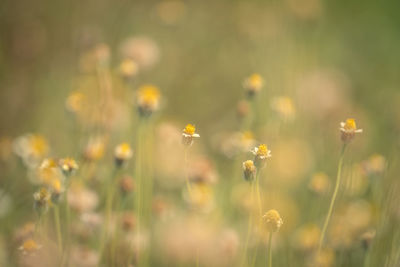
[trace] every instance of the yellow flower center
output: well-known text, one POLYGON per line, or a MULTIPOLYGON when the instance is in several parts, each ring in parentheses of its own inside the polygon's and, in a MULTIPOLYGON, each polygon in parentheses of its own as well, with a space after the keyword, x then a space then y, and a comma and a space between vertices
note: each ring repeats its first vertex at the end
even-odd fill
POLYGON ((256 74, 252 74, 249 78, 249 84, 251 87, 258 88, 262 87, 262 82, 263 84, 262 78, 259 74, 255 73, 256 74))
POLYGON ((139 104, 148 105, 153 106, 151 105, 156 105, 159 100, 160 96, 160 94, 159 90, 156 86, 150 85, 145 85, 141 87, 140 87, 138 92, 139 104))
POLYGON ((40 189, 39 194, 39 199, 41 200, 45 200, 48 196, 48 191, 47 189, 43 187, 43 188, 40 189))
POLYGON ((354 130, 358 129, 356 127, 356 123, 354 119, 350 118, 351 119, 347 119, 345 123, 344 128, 346 130, 354 130))
POLYGON ((184 133, 188 135, 192 135, 195 134, 195 130, 196 130, 195 126, 191 124, 187 124, 184 130, 184 133))
POLYGON ((266 156, 268 151, 267 146, 265 144, 261 144, 261 146, 260 144, 257 151, 257 155, 260 156, 266 156))
POLYGON ((23 250, 30 252, 37 250, 39 246, 37 244, 33 239, 29 239, 25 241, 22 246, 23 250))

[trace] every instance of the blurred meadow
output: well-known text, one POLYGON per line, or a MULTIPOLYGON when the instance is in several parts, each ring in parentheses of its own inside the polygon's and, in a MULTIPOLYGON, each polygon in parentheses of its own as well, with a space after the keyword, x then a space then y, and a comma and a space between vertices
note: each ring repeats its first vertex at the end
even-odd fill
POLYGON ((140 1, 118 0, 54 1, 2 0, 0 4, 0 224, 0 266, 67 266, 76 267, 107 266, 157 266, 394 267, 400 267, 400 183, 398 175, 400 119, 400 28, 400 1, 347 0, 343 1, 313 0, 231 1, 159 0, 140 1))

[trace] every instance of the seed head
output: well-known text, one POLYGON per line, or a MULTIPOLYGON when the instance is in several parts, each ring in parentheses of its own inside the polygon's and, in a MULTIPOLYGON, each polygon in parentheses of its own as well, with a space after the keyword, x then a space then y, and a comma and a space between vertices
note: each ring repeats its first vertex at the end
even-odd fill
POLYGON ((252 160, 248 160, 243 162, 243 171, 245 180, 249 181, 253 181, 255 177, 256 173, 256 168, 253 161, 252 160))
POLYGON ((265 224, 268 231, 271 232, 277 232, 280 228, 283 223, 283 221, 280 216, 280 215, 277 210, 271 209, 273 210, 269 210, 262 218, 265 224))

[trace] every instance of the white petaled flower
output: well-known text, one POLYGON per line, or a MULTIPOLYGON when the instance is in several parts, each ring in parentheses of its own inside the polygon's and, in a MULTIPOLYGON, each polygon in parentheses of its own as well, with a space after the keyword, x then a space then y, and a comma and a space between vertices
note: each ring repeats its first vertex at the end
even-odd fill
POLYGON ((356 123, 354 119, 352 118, 350 118, 345 121, 340 123, 341 138, 343 142, 348 143, 355 137, 355 134, 363 132, 363 130, 361 129, 357 129, 356 123))
POLYGON ((116 160, 117 165, 121 165, 124 162, 132 158, 133 154, 133 152, 129 144, 127 143, 123 143, 115 147, 114 155, 116 160))
POLYGON ((254 162, 257 168, 258 167, 262 167, 265 163, 267 158, 271 157, 271 152, 272 151, 268 150, 267 145, 263 144, 261 144, 257 147, 250 151, 254 154, 255 157, 254 162))
POLYGON ((195 132, 196 130, 195 126, 191 124, 187 124, 185 128, 183 130, 182 137, 182 143, 186 146, 191 146, 193 143, 193 138, 198 138, 201 136, 195 132))

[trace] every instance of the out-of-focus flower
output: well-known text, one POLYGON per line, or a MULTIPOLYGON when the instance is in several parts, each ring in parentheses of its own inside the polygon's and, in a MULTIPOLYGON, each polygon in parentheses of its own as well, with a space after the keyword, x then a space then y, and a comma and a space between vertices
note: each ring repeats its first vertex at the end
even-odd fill
POLYGON ((256 143, 254 139, 253 133, 249 131, 243 132, 236 132, 232 133, 224 134, 215 139, 215 144, 217 149, 221 150, 222 153, 229 158, 231 158, 243 152, 247 152, 253 148, 256 143))
POLYGON ((303 0, 299 2, 300 1, 291 0, 287 0, 285 1, 289 9, 294 15, 300 19, 307 20, 312 20, 316 19, 320 17, 322 12, 322 7, 321 0, 303 0))
POLYGON ((268 231, 271 232, 276 232, 279 230, 283 223, 283 221, 279 214, 277 210, 272 209, 265 213, 262 218, 268 231))
POLYGON ((360 133, 364 130, 360 129, 357 129, 356 123, 354 119, 350 118, 351 119, 347 119, 345 122, 341 122, 340 124, 341 138, 344 143, 348 143, 354 138, 356 133, 360 133))
POLYGON ((94 210, 97 206, 99 201, 98 196, 95 192, 86 188, 81 184, 77 183, 73 183, 70 187, 67 193, 68 193, 68 202, 72 209, 73 209, 80 213, 87 212, 94 210))
POLYGON ((66 109, 70 112, 74 113, 78 113, 81 112, 85 103, 84 104, 85 99, 85 95, 82 92, 78 91, 72 91, 67 98, 65 103, 66 109))
POLYGON ((182 142, 184 146, 191 146, 193 143, 193 138, 198 138, 201 136, 195 132, 196 130, 195 126, 191 124, 187 124, 185 128, 183 129, 182 138, 182 142))
POLYGON ((117 145, 114 151, 114 155, 117 167, 118 166, 120 166, 125 162, 132 158, 133 152, 129 144, 127 143, 124 143, 117 145))
POLYGON ((98 266, 100 259, 98 252, 95 251, 86 247, 80 246, 76 246, 71 248, 71 252, 70 261, 72 266, 81 267, 93 267, 98 266))
POLYGON ((373 154, 366 160, 362 163, 362 165, 367 175, 378 175, 382 174, 385 170, 387 166, 387 163, 385 157, 379 154, 373 154))
POLYGON ((152 67, 158 61, 160 53, 159 49, 156 43, 152 39, 145 37, 131 37, 123 42, 120 48, 120 52, 123 58, 130 58, 138 64, 140 69, 144 68, 147 69, 152 67))
POLYGON ((51 194, 50 193, 45 187, 43 187, 38 191, 33 194, 34 200, 34 207, 36 211, 40 214, 41 214, 47 211, 50 203, 51 194))
POLYGON ((324 173, 320 172, 319 173, 315 173, 312 177, 308 185, 308 188, 313 192, 320 195, 324 195, 324 194, 328 193, 331 183, 328 176, 324 173))
POLYGON ((156 86, 149 84, 145 85, 143 85, 138 89, 137 96, 137 103, 139 114, 145 117, 149 116, 159 109, 160 103, 160 97, 161 97, 159 89, 156 86))
POLYGON ((190 163, 190 168, 189 166, 188 175, 189 179, 191 182, 202 183, 212 184, 216 183, 218 176, 217 174, 214 166, 210 160, 204 157, 198 157, 190 163))
POLYGON ((295 233, 293 241, 294 246, 300 250, 305 251, 311 251, 317 248, 318 246, 321 233, 320 229, 317 225, 313 224, 307 224, 298 229, 295 233))
POLYGON ((195 209, 199 209, 206 212, 211 210, 214 206, 214 197, 213 190, 211 186, 203 183, 196 183, 198 184, 193 184, 191 187, 191 191, 185 198, 195 209))
POLYGON ((263 144, 261 144, 257 147, 256 147, 251 151, 254 155, 255 156, 254 163, 256 167, 261 167, 265 165, 266 161, 267 158, 271 157, 271 152, 272 151, 268 150, 267 145, 263 144))
POLYGON ((64 188, 62 184, 60 179, 53 179, 48 186, 50 186, 49 187, 51 194, 51 202, 55 204, 59 202, 61 195, 64 191, 64 188))
POLYGON ((253 97, 260 91, 264 84, 263 78, 262 78, 260 74, 256 73, 254 73, 244 80, 243 87, 245 88, 247 95, 249 98, 253 97))
POLYGON ((123 78, 128 80, 133 78, 133 77, 137 75, 139 68, 137 64, 132 59, 128 58, 127 58, 123 60, 122 61, 119 66, 118 70, 120 74, 123 78))
POLYGON ((364 194, 367 190, 369 185, 369 181, 367 176, 366 176, 364 171, 362 165, 358 163, 355 163, 346 170, 349 174, 348 173, 348 178, 344 180, 343 184, 344 186, 344 191, 346 195, 351 196, 360 196, 364 194))
POLYGON ((248 160, 244 162, 243 163, 243 169, 244 179, 247 181, 253 181, 256 175, 256 168, 253 161, 252 160, 248 160))
POLYGON ((37 242, 32 239, 28 239, 23 242, 23 244, 19 247, 19 251, 20 249, 24 255, 31 255, 38 251, 41 247, 37 242))
POLYGON ((134 191, 135 187, 134 182, 132 177, 128 176, 125 176, 120 180, 119 185, 120 189, 123 194, 128 194, 134 191))
POLYGON ((34 134, 26 134, 26 135, 19 137, 15 140, 13 144, 14 152, 19 156, 20 156, 26 165, 31 168, 35 168, 40 162, 49 152, 50 149, 47 140, 43 136, 34 134))
POLYGON ((133 214, 126 212, 128 213, 123 214, 122 219, 122 227, 124 231, 130 232, 134 230, 136 225, 136 218, 133 214))
POLYGON ((376 230, 374 229, 369 229, 361 235, 360 240, 361 241, 364 248, 367 249, 369 248, 376 235, 376 230))
POLYGON ((101 159, 104 155, 105 145, 104 139, 100 137, 96 137, 89 140, 89 142, 84 151, 84 155, 86 159, 91 160, 97 160, 101 159))
POLYGON ((65 176, 68 177, 76 171, 79 167, 75 160, 72 158, 62 158, 64 159, 60 159, 58 163, 65 176))
POLYGON ((283 97, 276 97, 272 99, 271 104, 271 108, 279 115, 284 119, 286 120, 290 120, 294 118, 296 112, 295 107, 291 98, 282 96, 283 97))
POLYGON ((14 238, 17 243, 20 243, 24 241, 22 240, 26 240, 32 238, 35 231, 35 223, 31 222, 27 222, 22 226, 16 229, 14 234, 14 238))

